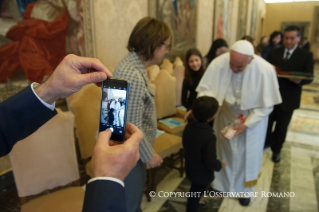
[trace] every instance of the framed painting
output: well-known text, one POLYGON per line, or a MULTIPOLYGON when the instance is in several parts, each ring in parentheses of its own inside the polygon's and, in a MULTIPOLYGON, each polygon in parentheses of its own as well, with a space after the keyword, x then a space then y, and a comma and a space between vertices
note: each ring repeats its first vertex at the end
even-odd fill
POLYGON ((215 3, 215 14, 214 35, 214 39, 221 38, 225 39, 228 43, 230 43, 231 37, 231 24, 232 16, 233 0, 216 0, 215 3))
MULTIPOLYGON (((8 80, 15 81, 15 77, 18 73, 22 73, 22 76, 30 82, 42 82, 54 71, 56 67, 66 55, 70 53, 83 56, 86 55, 85 50, 82 0, 48 0, 44 1, 28 0, 18 0, 16 5, 11 3, 14 1, 2 1, 2 5, 5 2, 12 2, 5 5, 9 17, 11 12, 13 17, 20 13, 19 19, 15 19, 16 23, 5 31, 3 36, 10 40, 4 43, 0 48, 0 83, 6 83, 8 80)), ((12 22, 12 18, 1 17, 2 23, 12 22)))
POLYGON ((314 8, 314 16, 312 30, 312 36, 311 43, 312 47, 311 49, 314 55, 314 59, 318 61, 319 59, 319 8, 318 6, 314 8))
POLYGON ((254 38, 254 39, 258 39, 256 37, 258 33, 258 6, 259 0, 252 0, 252 8, 251 21, 250 36, 254 38))
POLYGON ((170 60, 173 61, 177 56, 183 58, 186 52, 190 48, 195 47, 196 41, 196 35, 197 5, 196 0, 149 0, 149 15, 158 19, 162 21, 167 24, 172 33, 172 42, 173 46, 169 53, 165 56, 170 60))
POLYGON ((246 36, 247 27, 248 9, 249 4, 249 0, 239 0, 238 13, 238 17, 237 34, 237 40, 241 39, 245 34, 246 36))

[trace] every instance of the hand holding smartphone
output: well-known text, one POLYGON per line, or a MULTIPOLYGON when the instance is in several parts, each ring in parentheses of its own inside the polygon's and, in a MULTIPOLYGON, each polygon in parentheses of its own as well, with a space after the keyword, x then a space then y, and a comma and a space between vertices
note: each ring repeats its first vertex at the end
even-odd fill
POLYGON ((102 84, 101 105, 100 116, 100 126, 99 130, 100 132, 110 128, 112 132, 111 140, 121 143, 125 141, 126 122, 127 110, 127 104, 129 89, 129 83, 123 79, 119 79, 114 78, 110 79, 106 79, 102 84))

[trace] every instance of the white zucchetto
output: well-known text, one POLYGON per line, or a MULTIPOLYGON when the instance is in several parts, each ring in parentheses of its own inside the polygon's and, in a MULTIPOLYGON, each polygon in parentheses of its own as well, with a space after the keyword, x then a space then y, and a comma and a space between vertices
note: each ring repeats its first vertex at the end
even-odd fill
POLYGON ((231 50, 239 53, 242 54, 250 56, 253 56, 254 54, 254 48, 253 46, 249 41, 245 40, 240 40, 236 42, 231 46, 231 50))

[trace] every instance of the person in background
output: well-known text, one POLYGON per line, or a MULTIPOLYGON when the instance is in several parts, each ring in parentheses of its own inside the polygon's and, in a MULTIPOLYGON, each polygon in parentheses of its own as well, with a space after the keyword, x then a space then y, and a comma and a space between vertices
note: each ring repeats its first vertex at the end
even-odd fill
MULTIPOLYGON (((277 164, 281 159, 280 153, 285 140, 289 124, 294 110, 299 108, 300 104, 302 89, 303 85, 311 83, 312 79, 278 78, 280 92, 282 99, 282 103, 275 106, 273 111, 269 116, 267 135, 265 143, 265 147, 270 145, 273 153, 272 157, 272 161, 277 164), (274 131, 272 133, 273 125, 276 122, 274 131)), ((298 43, 300 42, 301 36, 300 27, 292 25, 287 27, 284 31, 284 45, 281 47, 273 49, 268 56, 268 62, 277 67, 284 72, 296 72, 299 74, 313 75, 314 67, 313 54, 306 50, 298 47, 298 43)))
POLYGON ((255 54, 257 55, 261 55, 260 54, 257 49, 258 44, 257 43, 256 39, 253 38, 253 37, 246 35, 242 37, 241 40, 246 40, 248 41, 253 45, 255 54))
POLYGON ((107 92, 103 91, 102 92, 102 101, 101 116, 101 123, 105 124, 103 123, 105 123, 105 117, 104 119, 105 115, 105 110, 107 110, 108 104, 108 96, 107 92))
POLYGON ((144 138, 140 145, 140 159, 134 168, 124 180, 125 184, 127 207, 128 212, 142 211, 140 206, 142 199, 143 191, 146 181, 146 162, 152 168, 160 166, 163 161, 161 157, 154 151, 153 146, 156 137, 157 125, 155 97, 151 88, 146 69, 150 66, 156 64, 160 64, 165 56, 171 48, 171 33, 167 25, 163 22, 151 17, 144 17, 135 26, 129 37, 127 48, 129 52, 119 63, 113 73, 114 77, 128 80, 130 83, 130 94, 127 100, 127 121, 136 125, 144 133, 144 138))
POLYGON ((218 56, 222 54, 227 52, 228 48, 228 44, 227 43, 224 39, 220 38, 215 40, 210 48, 209 52, 207 54, 204 58, 204 64, 205 70, 211 62, 213 60, 218 56))
POLYGON ((260 40, 260 42, 257 46, 257 51, 261 54, 263 48, 269 44, 269 40, 267 36, 262 36, 260 40))
POLYGON ((187 52, 185 58, 185 75, 182 87, 182 104, 187 110, 188 111, 190 110, 197 96, 196 88, 203 75, 205 70, 204 69, 202 56, 198 49, 194 48, 187 50, 187 52))
POLYGON ((118 122, 119 112, 121 108, 121 106, 119 102, 118 103, 118 99, 114 99, 110 105, 110 109, 115 109, 113 110, 114 114, 114 120, 113 124, 114 126, 118 126, 119 124, 118 122))
POLYGON ((109 110, 107 116, 108 114, 108 125, 113 126, 114 126, 114 118, 115 120, 114 109, 113 108, 109 108, 111 109, 109 110))
POLYGON ((283 35, 282 32, 278 31, 274 31, 270 36, 270 39, 269 44, 262 49, 261 55, 266 61, 268 56, 268 55, 272 49, 280 47, 282 44, 282 39, 283 35))
POLYGON ((214 118, 219 106, 217 101, 214 97, 203 96, 196 99, 192 108, 194 119, 189 122, 186 126, 183 133, 183 144, 185 155, 185 165, 186 175, 192 184, 190 190, 191 193, 196 194, 196 196, 189 196, 187 204, 187 212, 194 212, 198 209, 200 197, 214 179, 214 171, 219 171, 226 166, 226 162, 224 161, 217 160, 216 147, 216 137, 212 128, 209 124, 214 118))

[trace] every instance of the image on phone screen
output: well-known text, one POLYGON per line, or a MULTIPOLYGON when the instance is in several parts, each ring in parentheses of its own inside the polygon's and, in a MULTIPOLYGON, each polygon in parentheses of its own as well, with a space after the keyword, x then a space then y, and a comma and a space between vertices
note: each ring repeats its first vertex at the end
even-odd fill
POLYGON ((100 131, 103 131, 109 128, 112 130, 112 137, 116 137, 121 138, 125 133, 126 112, 127 96, 127 88, 122 86, 111 86, 103 84, 102 91, 101 108, 100 127, 100 131))

